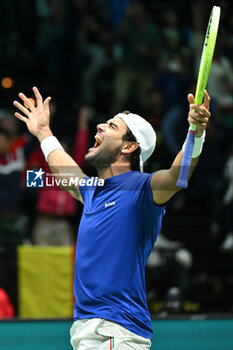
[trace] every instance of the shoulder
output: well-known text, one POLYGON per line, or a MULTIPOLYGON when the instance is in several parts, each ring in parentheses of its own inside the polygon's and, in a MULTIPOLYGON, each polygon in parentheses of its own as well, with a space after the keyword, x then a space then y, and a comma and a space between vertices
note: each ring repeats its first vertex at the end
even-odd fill
POLYGON ((149 189, 151 189, 150 185, 152 174, 145 173, 145 172, 134 171, 130 173, 129 173, 126 178, 125 184, 136 190, 149 189))
POLYGON ((127 174, 127 179, 133 181, 137 182, 141 182, 150 181, 152 174, 150 174, 143 172, 135 171, 133 171, 127 174))

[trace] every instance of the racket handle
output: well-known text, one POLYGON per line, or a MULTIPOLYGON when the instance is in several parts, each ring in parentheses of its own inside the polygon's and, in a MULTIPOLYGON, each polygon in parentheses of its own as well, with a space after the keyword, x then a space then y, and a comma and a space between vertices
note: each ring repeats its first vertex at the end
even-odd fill
POLYGON ((192 130, 190 131, 196 132, 196 125, 192 123, 190 123, 189 131, 192 130))
POLYGON ((186 188, 188 187, 188 176, 191 162, 192 158, 193 149, 195 140, 195 135, 196 125, 192 124, 191 123, 186 140, 185 147, 182 159, 181 166, 181 167, 178 180, 176 184, 177 187, 186 188))

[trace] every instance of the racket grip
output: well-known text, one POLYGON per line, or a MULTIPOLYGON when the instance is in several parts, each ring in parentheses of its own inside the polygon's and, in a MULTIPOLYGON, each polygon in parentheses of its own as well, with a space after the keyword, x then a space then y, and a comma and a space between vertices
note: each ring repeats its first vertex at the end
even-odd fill
POLYGON ((186 140, 185 147, 182 159, 180 171, 178 180, 176 184, 177 187, 186 188, 188 187, 188 176, 191 162, 192 158, 193 149, 195 140, 195 131, 191 130, 191 128, 190 127, 186 140))

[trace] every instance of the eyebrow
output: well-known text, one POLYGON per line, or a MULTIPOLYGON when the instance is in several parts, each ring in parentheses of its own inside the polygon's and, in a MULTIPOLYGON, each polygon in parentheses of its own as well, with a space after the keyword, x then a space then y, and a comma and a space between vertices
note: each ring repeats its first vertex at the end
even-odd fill
POLYGON ((110 124, 112 124, 118 128, 119 127, 116 123, 112 121, 112 119, 109 120, 105 122, 108 124, 112 123, 110 124))

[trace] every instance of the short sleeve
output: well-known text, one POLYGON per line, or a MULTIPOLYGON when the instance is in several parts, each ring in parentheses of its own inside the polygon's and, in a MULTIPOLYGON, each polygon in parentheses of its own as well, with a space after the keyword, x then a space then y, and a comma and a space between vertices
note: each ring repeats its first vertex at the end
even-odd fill
POLYGON ((157 205, 159 204, 154 203, 150 182, 151 182, 151 177, 153 176, 153 172, 152 174, 147 174, 147 176, 145 179, 142 192, 144 206, 143 204, 144 212, 144 214, 146 218, 150 218, 150 220, 152 216, 155 219, 157 219, 161 214, 162 218, 165 214, 165 209, 167 206, 168 202, 162 205, 157 205))

